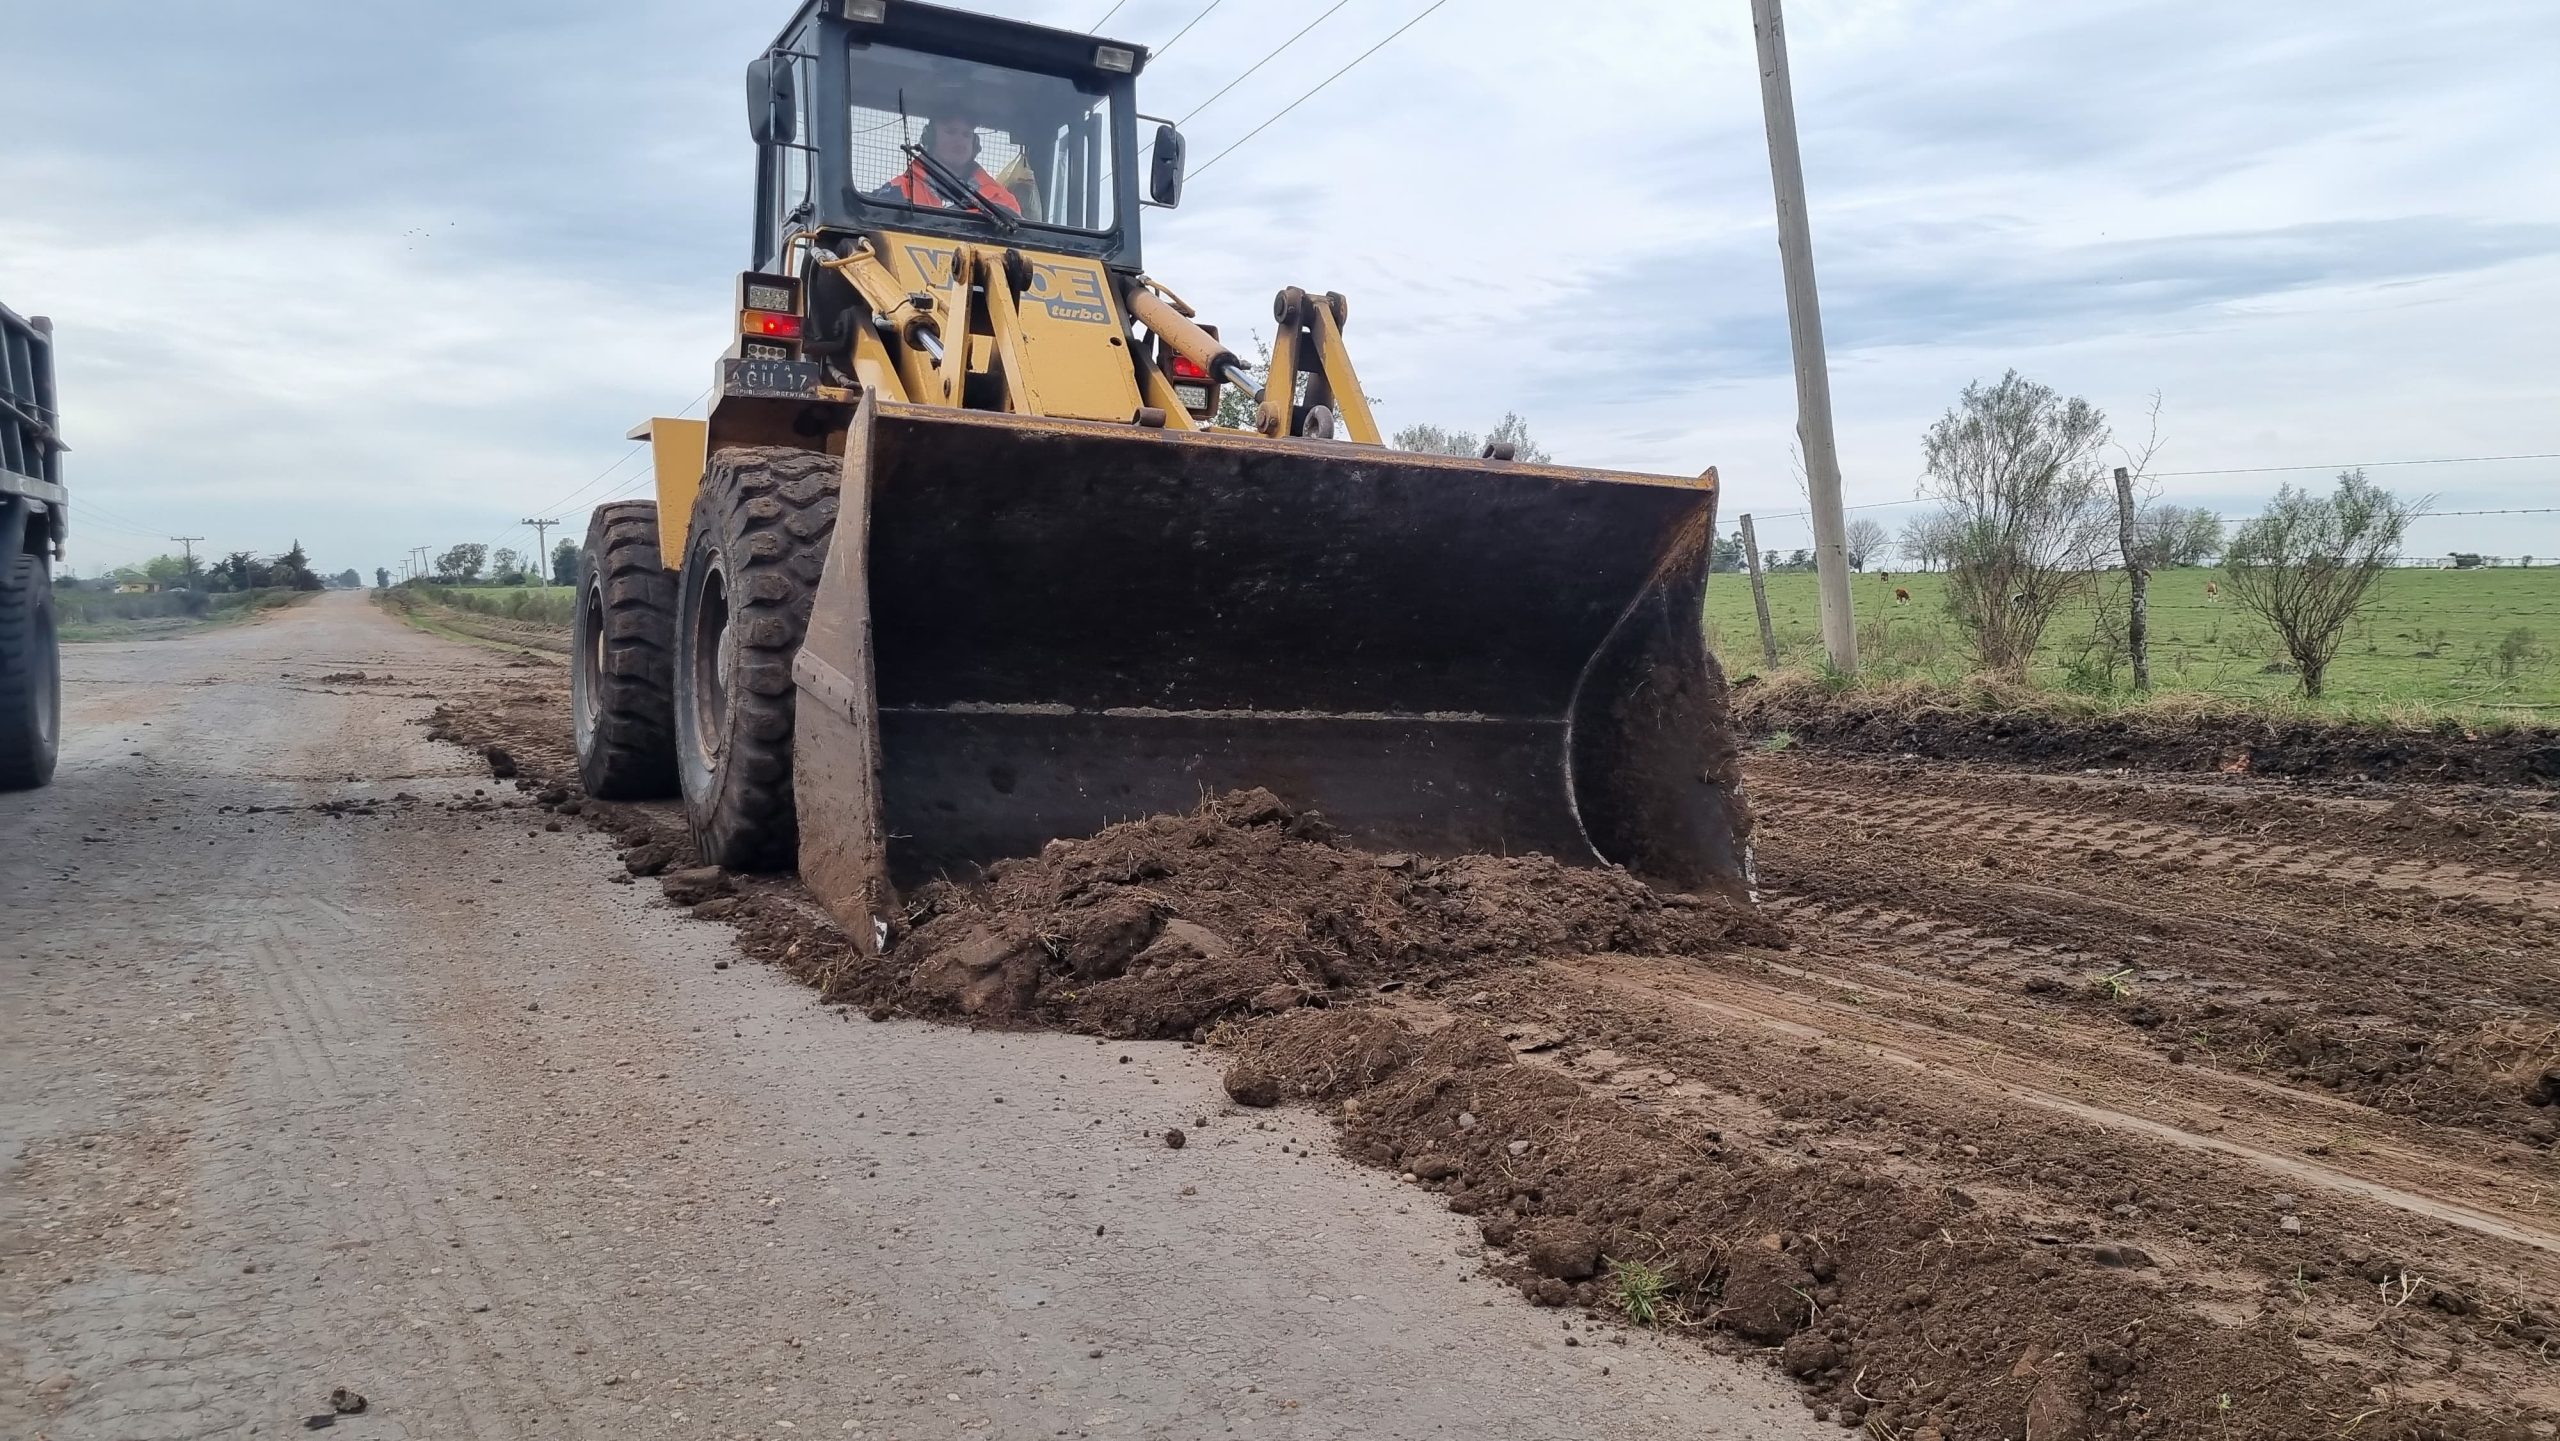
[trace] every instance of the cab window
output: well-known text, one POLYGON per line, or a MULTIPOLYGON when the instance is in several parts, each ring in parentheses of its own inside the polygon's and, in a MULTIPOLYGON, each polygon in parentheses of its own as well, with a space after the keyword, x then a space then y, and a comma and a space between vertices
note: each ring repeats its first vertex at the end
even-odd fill
POLYGON ((938 155, 950 176, 984 198, 991 185, 1013 201, 1008 209, 1026 223, 1091 232, 1109 231, 1113 222, 1112 132, 1109 97, 1068 78, 875 44, 851 51, 850 179, 856 191, 875 202, 902 208, 972 213, 969 201, 945 194, 948 185, 916 158, 919 151, 938 155), (949 126, 964 125, 970 141, 960 141, 949 126))

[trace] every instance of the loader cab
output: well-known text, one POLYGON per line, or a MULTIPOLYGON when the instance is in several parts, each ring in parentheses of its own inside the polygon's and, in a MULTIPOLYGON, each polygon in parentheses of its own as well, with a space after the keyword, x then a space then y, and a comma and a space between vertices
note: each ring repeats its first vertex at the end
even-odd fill
POLYGON ((812 0, 748 72, 750 127, 759 147, 754 266, 770 270, 791 233, 806 230, 912 233, 1087 257, 1124 272, 1140 268, 1137 214, 1148 187, 1142 183, 1133 83, 1147 56, 1138 46, 906 0, 812 0), (945 158, 939 173, 916 156, 919 150, 945 158), (955 142, 954 121, 971 133, 955 142))

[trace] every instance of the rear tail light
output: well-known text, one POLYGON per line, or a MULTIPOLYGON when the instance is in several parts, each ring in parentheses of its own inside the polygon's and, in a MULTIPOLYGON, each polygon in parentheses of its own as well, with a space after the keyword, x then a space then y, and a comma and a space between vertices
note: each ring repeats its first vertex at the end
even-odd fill
POLYGON ((802 336, 802 318, 795 314, 748 310, 741 315, 741 333, 745 335, 770 337, 796 340, 802 336))

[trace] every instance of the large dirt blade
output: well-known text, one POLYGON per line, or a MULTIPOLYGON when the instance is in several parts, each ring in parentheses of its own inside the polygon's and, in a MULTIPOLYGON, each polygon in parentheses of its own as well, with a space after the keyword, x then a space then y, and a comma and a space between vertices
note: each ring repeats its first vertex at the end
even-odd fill
POLYGON ((1543 852, 1575 864, 1619 863, 1666 890, 1743 890, 1746 832, 1719 674, 1703 643, 1701 609, 1711 547, 1715 482, 1465 460, 1337 444, 1151 430, 866 401, 848 436, 837 528, 798 663, 795 765, 803 876, 836 914, 863 931, 889 912, 890 887, 976 867, 1144 814, 1190 809, 1211 792, 1257 785, 1322 814, 1361 845, 1431 854, 1543 852))

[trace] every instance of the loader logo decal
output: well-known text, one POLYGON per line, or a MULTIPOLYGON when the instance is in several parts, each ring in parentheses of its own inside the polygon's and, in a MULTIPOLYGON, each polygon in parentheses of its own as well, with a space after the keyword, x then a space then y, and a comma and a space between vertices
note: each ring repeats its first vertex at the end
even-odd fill
POLYGON ((1052 319, 1101 324, 1109 323, 1110 313, 1098 270, 1088 267, 1035 262, 1029 298, 1044 304, 1052 319))
MULTIPOLYGON (((1024 296, 1026 302, 1040 304, 1052 320, 1108 325, 1111 320, 1111 310, 1099 268, 1091 265, 1034 260, 1032 284, 1024 296)), ((909 265, 927 287, 947 292, 953 285, 957 249, 910 242, 905 248, 909 265)))

